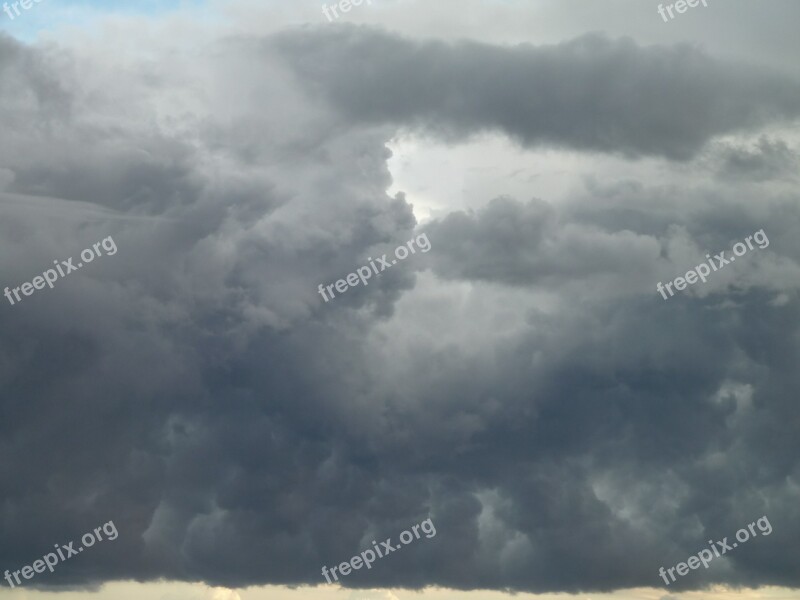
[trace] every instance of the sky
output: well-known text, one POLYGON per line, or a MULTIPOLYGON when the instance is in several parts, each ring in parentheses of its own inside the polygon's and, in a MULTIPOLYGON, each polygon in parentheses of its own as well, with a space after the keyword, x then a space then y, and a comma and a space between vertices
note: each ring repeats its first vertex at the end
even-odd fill
POLYGON ((800 600, 800 459, 798 389, 800 274, 798 155, 800 148, 800 5, 794 0, 709 0, 667 19, 650 0, 371 0, 329 19, 333 3, 275 0, 96 2, 41 0, 12 18, 0 11, 0 475, 0 599, 302 600, 800 600), (347 573, 343 564, 384 541, 397 549, 347 573))

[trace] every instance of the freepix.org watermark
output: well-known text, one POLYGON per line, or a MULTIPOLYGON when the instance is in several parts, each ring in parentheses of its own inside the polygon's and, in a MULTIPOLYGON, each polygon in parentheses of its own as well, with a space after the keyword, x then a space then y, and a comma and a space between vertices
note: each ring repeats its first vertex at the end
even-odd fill
MULTIPOLYGON (((35 290, 43 289, 46 283, 52 289, 59 276, 64 277, 70 273, 82 267, 85 263, 81 262, 74 266, 72 257, 64 261, 53 260, 57 269, 49 269, 43 272, 42 276, 33 277, 32 283, 26 282, 12 289, 5 287, 4 294, 12 306, 16 303, 12 298, 12 291, 17 302, 21 302, 20 289, 25 296, 31 296, 35 290)), ((87 263, 93 262, 96 253, 97 257, 102 256, 99 249, 101 245, 109 257, 117 253, 117 246, 110 235, 100 242, 93 244, 93 247, 83 250, 80 255, 81 259, 87 263), (89 256, 85 256, 88 251, 89 256)))
POLYGON ((13 9, 17 16, 21 16, 18 6, 22 6, 23 9, 28 10, 32 7, 34 3, 38 4, 43 0, 20 0, 17 2, 10 2, 10 7, 8 2, 3 3, 3 10, 13 21, 15 17, 13 13, 12 15, 11 9, 13 9))
MULTIPOLYGON (((353 6, 360 6, 363 0, 340 0, 338 7, 343 13, 349 12, 353 6)), ((337 8, 335 4, 329 7, 323 4, 322 7, 322 11, 330 23, 333 19, 328 12, 329 9, 333 13, 334 17, 338 18, 337 8)), ((371 0, 366 0, 367 4, 371 5, 372 4, 371 0)))
POLYGON ((667 578, 667 572, 671 578, 672 582, 677 581, 673 572, 677 571, 678 575, 684 576, 691 570, 698 569, 701 563, 707 570, 709 564, 715 556, 720 557, 728 551, 738 547, 739 542, 744 543, 750 539, 750 533, 754 538, 758 535, 755 530, 756 524, 763 535, 768 537, 772 532, 772 527, 766 515, 756 521, 750 524, 746 528, 742 528, 736 532, 736 539, 739 541, 728 544, 726 537, 721 541, 715 543, 711 540, 707 541, 712 548, 701 550, 696 556, 692 556, 684 563, 678 563, 675 567, 671 567, 665 570, 662 566, 659 570, 659 574, 667 585, 671 583, 667 578), (744 534, 743 537, 739 534, 744 534))
POLYGON ((724 266, 735 261, 737 257, 742 257, 749 249, 753 251, 754 247, 751 241, 755 241, 760 249, 768 247, 770 243, 763 229, 746 238, 747 246, 742 242, 737 242, 733 247, 733 255, 729 260, 724 257, 725 251, 721 252, 712 259, 710 254, 707 254, 708 264, 702 263, 686 273, 685 277, 677 277, 671 282, 657 284, 657 291, 663 296, 664 300, 668 299, 665 290, 669 292, 671 298, 674 294, 672 288, 673 284, 676 290, 681 291, 687 288, 687 284, 695 284, 699 279, 705 282, 712 271, 716 272, 724 266))
MULTIPOLYGON (((336 573, 337 569, 342 576, 348 575, 352 570, 357 570, 365 566, 370 570, 372 564, 377 558, 381 558, 392 552, 399 550, 403 546, 399 545, 393 547, 391 543, 391 538, 387 538, 379 547, 376 541, 371 541, 375 550, 368 549, 353 557, 347 562, 343 562, 337 567, 331 567, 330 572, 325 565, 322 568, 322 574, 328 583, 332 583, 328 573, 332 575, 337 582, 338 580, 336 573)), ((430 518, 429 518, 419 524, 412 526, 410 531, 407 530, 402 532, 399 537, 403 545, 408 545, 415 539, 420 539, 420 535, 419 530, 426 534, 426 538, 433 538, 436 534, 436 530, 430 518)))
POLYGON ((46 567, 52 573, 59 560, 64 561, 88 548, 95 544, 95 535, 98 541, 103 541, 101 531, 106 535, 108 540, 113 541, 118 537, 118 532, 112 520, 100 527, 95 528, 94 533, 88 532, 82 536, 81 541, 83 545, 77 549, 73 548, 74 541, 62 546, 55 544, 57 554, 52 552, 45 555, 40 559, 33 562, 32 566, 24 566, 20 569, 12 572, 6 569, 4 577, 12 589, 16 587, 11 578, 13 576, 16 581, 17 585, 21 585, 19 575, 26 579, 32 579, 35 573, 43 573, 46 567), (66 557, 62 550, 66 551, 66 557))
MULTIPOLYGON (((679 0, 673 4, 666 5, 666 11, 670 14, 670 19, 676 18, 672 11, 673 6, 678 13, 682 13, 686 12, 688 8, 696 8, 701 1, 704 7, 708 7, 707 0, 679 0)), ((663 4, 659 4, 657 9, 664 22, 668 22, 663 4)))
POLYGON ((323 284, 318 285, 318 291, 327 303, 329 299, 325 293, 326 289, 331 296, 331 298, 335 297, 333 290, 334 286, 339 293, 344 293, 349 287, 354 287, 361 283, 368 285, 367 280, 371 278, 374 270, 375 276, 408 256, 410 251, 411 255, 415 253, 414 242, 418 245, 422 253, 426 253, 431 249, 431 245, 426 233, 422 233, 414 239, 408 241, 405 245, 397 247, 394 254, 397 258, 389 262, 386 254, 374 261, 370 256, 368 259, 372 268, 368 266, 363 266, 357 269, 356 272, 348 274, 346 279, 341 279, 332 284, 328 285, 323 288, 323 284), (375 264, 376 260, 380 266, 380 271, 375 264))

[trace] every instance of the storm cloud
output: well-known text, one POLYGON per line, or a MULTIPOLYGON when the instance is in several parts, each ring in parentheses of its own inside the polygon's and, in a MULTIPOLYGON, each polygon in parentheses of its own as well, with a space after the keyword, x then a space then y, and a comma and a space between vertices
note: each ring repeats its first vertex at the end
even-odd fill
POLYGON ((351 27, 334 31, 279 34, 276 43, 312 93, 321 95, 353 121, 416 126, 453 139, 496 127, 523 145, 549 144, 590 151, 617 152, 628 156, 655 155, 688 160, 712 137, 797 117, 800 112, 800 83, 764 68, 715 59, 696 46, 642 47, 631 39, 613 40, 596 33, 551 46, 522 45, 503 47, 465 41, 453 43, 414 41, 397 36, 351 27))
POLYGON ((0 151, 0 268, 4 286, 17 286, 97 240, 113 235, 118 253, 0 312, 0 496, 3 500, 0 561, 12 571, 111 519, 120 538, 30 583, 44 587, 92 586, 116 579, 204 581, 217 586, 321 583, 320 566, 334 565, 430 516, 438 533, 346 578, 345 585, 579 592, 661 585, 657 573, 767 513, 775 531, 672 586, 685 589, 715 584, 800 586, 796 557, 800 537, 798 409, 800 200, 787 171, 793 143, 759 143, 758 154, 726 152, 694 166, 705 178, 652 183, 632 167, 629 178, 578 181, 564 200, 494 194, 478 211, 456 209, 420 225, 408 194, 390 194, 389 142, 401 129, 458 143, 481 131, 510 137, 524 153, 542 147, 634 159, 649 156, 665 169, 679 168, 725 134, 757 135, 800 117, 800 85, 784 74, 723 59, 688 45, 653 46, 595 33, 553 45, 508 46, 415 39, 367 27, 332 26, 202 41, 177 53, 161 46, 131 65, 90 45, 28 45, 0 36, 0 105, 8 125, 0 151), (762 227, 772 243, 666 304, 654 287, 762 227), (335 280, 424 230, 433 247, 325 305, 316 285, 335 280))

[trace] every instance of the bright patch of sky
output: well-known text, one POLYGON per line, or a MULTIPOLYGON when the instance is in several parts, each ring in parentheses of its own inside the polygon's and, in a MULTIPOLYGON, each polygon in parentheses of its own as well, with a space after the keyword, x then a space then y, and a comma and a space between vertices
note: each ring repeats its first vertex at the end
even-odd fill
POLYGON ((3 0, 0 15, 0 30, 22 41, 32 41, 40 34, 65 26, 91 27, 96 19, 109 16, 154 16, 185 9, 202 9, 206 4, 206 0, 138 0, 134 2, 127 0, 48 0, 32 1, 30 8, 25 9, 18 0, 3 0))

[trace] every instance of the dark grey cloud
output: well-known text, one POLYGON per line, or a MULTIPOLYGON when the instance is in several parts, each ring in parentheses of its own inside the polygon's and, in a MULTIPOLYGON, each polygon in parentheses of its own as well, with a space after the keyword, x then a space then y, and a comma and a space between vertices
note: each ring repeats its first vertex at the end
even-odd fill
MULTIPOLYGON (((656 281, 668 281, 704 260, 707 253, 725 251, 730 255, 732 245, 764 227, 764 207, 753 203, 748 191, 733 193, 726 189, 649 188, 637 182, 627 181, 603 186, 589 182, 584 193, 556 207, 538 198, 523 202, 507 197, 494 198, 478 211, 459 211, 425 225, 427 233, 438 241, 437 251, 422 259, 443 279, 476 281, 573 293, 590 288, 596 296, 617 297, 652 289, 656 281), (678 193, 682 198, 680 204, 669 199, 678 193)), ((731 287, 759 285, 777 292, 794 288, 795 264, 778 259, 771 252, 753 251, 737 269, 736 278, 731 271, 721 271, 704 286, 690 289, 687 294, 730 291, 731 287)), ((784 198, 777 194, 767 203, 768 211, 787 211, 786 222, 766 227, 768 239, 781 238, 780 243, 793 246, 791 230, 799 225, 792 209, 796 197, 784 198)))
POLYGON ((719 177, 734 181, 764 181, 776 179, 794 178, 800 162, 796 153, 782 140, 771 140, 763 135, 752 148, 733 146, 725 146, 719 154, 719 177))
POLYGON ((446 43, 435 41, 420 42, 363 28, 345 27, 278 34, 274 44, 285 56, 309 91, 326 99, 350 120, 414 126, 431 133, 455 138, 497 128, 524 145, 555 145, 590 151, 617 152, 628 156, 657 155, 687 160, 715 135, 751 129, 767 122, 795 119, 800 115, 800 83, 761 67, 715 59, 694 45, 642 46, 627 38, 613 40, 595 33, 553 46, 522 45, 505 47, 469 42, 446 43))
POLYGON ((473 213, 455 211, 420 228, 403 193, 390 198, 386 142, 399 126, 441 118, 449 135, 494 126, 525 142, 544 140, 586 149, 685 156, 716 134, 754 126, 768 109, 792 117, 794 84, 772 75, 720 63, 689 48, 642 48, 593 36, 546 49, 415 43, 371 30, 300 31, 265 40, 231 39, 192 52, 203 76, 172 54, 148 69, 114 72, 114 85, 98 86, 81 53, 59 55, 70 69, 51 69, 53 54, 4 41, 0 54, 8 73, 0 98, 15 129, 0 152, 0 264, 4 285, 16 285, 101 238, 113 234, 119 252, 0 313, 0 419, 3 570, 29 564, 51 548, 113 518, 120 538, 35 580, 36 585, 88 585, 121 578, 200 580, 224 585, 322 583, 321 571, 431 515, 438 533, 346 578, 347 585, 577 592, 659 584, 657 567, 672 565, 767 513, 775 532, 740 549, 723 564, 681 580, 679 587, 696 588, 715 583, 800 585, 795 559, 800 525, 796 494, 800 448, 797 441, 798 279, 798 198, 766 189, 757 204, 742 191, 677 183, 667 189, 640 181, 590 182, 565 203, 500 197, 473 213), (656 279, 685 272, 706 249, 718 250, 763 227, 772 243, 700 290, 664 302, 655 292, 656 279), (433 248, 326 305, 315 290, 424 229, 433 248), (13 104, 32 89, 22 65, 38 60, 58 107, 46 136, 27 105, 13 104), (654 97, 676 87, 684 92, 684 110, 654 97), (469 292, 443 308, 452 283, 469 286, 469 292), (551 86, 531 95, 528 71, 551 86), (587 116, 589 90, 606 108, 587 116), (469 342, 436 339, 435 326, 469 342), (491 314, 488 320, 469 319, 469 309, 491 314))

